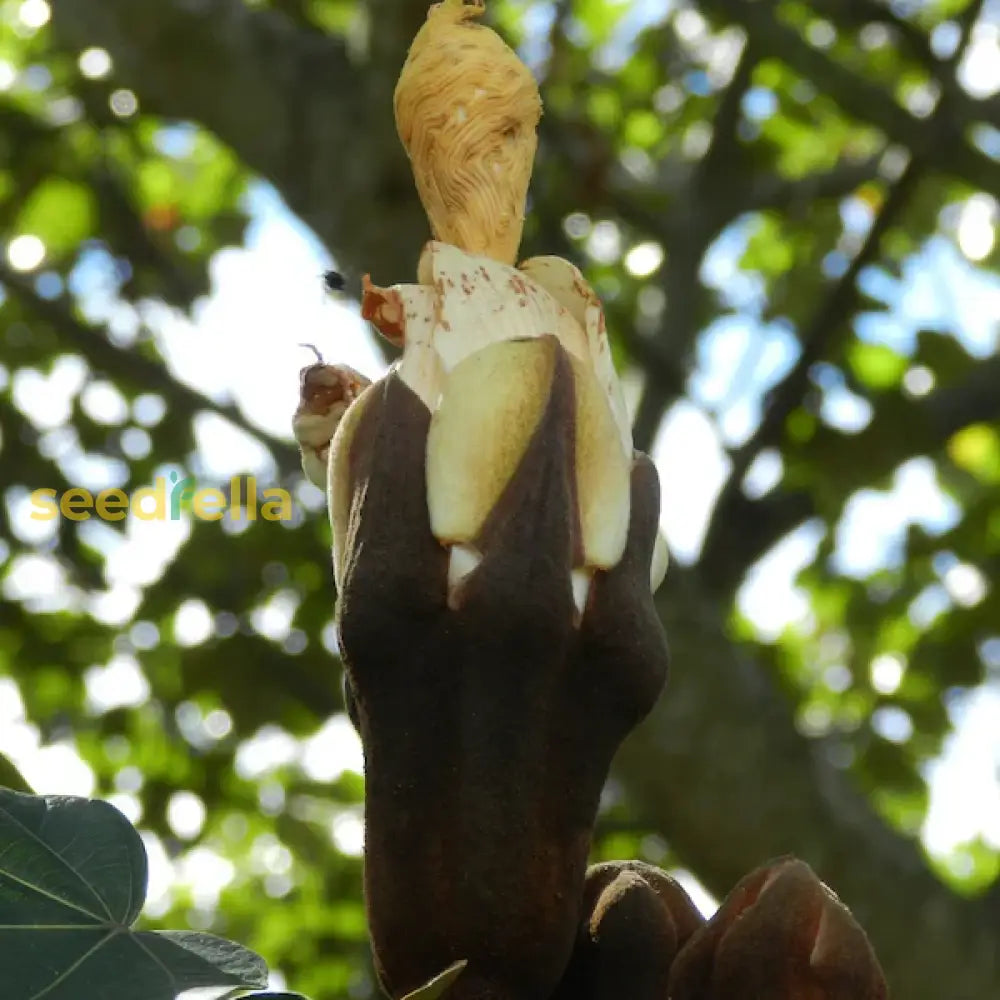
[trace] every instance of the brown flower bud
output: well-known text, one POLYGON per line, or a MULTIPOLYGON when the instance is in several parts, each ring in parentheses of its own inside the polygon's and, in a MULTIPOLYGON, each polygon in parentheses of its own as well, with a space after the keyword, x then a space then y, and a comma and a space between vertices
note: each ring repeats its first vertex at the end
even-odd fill
POLYGON ((888 992, 880 966, 864 932, 838 897, 801 861, 787 857, 753 871, 734 888, 712 919, 690 940, 677 957, 670 975, 670 1000, 884 1000, 888 992))
POLYGON ((657 868, 639 861, 613 861, 591 867, 587 873, 581 922, 572 959, 552 1000, 663 1000, 667 995, 670 968, 679 950, 704 922, 693 902, 676 882, 657 868))
POLYGON ((449 554, 433 533, 428 505, 425 461, 432 414, 395 371, 366 391, 342 420, 334 446, 339 470, 330 489, 341 569, 337 624, 366 757, 366 895, 376 964, 383 987, 395 998, 415 989, 456 959, 469 961, 447 996, 459 1000, 548 1000, 567 964, 575 941, 593 820, 612 756, 623 737, 651 707, 665 679, 667 652, 648 583, 660 504, 656 471, 644 456, 634 458, 629 476, 631 516, 622 556, 612 568, 596 572, 583 614, 575 613, 570 577, 578 526, 573 519, 576 457, 573 366, 556 344, 543 404, 481 537, 481 561, 461 585, 461 601, 449 601, 449 554))

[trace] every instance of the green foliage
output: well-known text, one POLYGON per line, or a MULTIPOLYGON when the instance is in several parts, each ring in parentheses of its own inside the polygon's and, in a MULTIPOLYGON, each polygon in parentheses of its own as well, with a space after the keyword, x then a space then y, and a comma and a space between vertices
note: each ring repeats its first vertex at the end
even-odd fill
POLYGON ((949 456, 954 463, 985 483, 996 484, 1000 481, 1000 438, 996 429, 984 424, 973 424, 956 433, 949 441, 948 450, 949 456))
POLYGON ((66 253, 92 234, 96 207, 91 192, 81 185, 56 177, 50 177, 37 186, 23 203, 15 225, 20 231, 30 233, 45 233, 47 246, 54 253, 66 253))
POLYGON ((97 1000, 112 993, 122 1000, 173 1000, 180 991, 202 987, 266 985, 266 967, 258 955, 213 935, 188 931, 143 932, 131 930, 145 899, 148 863, 141 840, 126 819, 107 803, 66 798, 26 796, 0 789, 0 948, 4 952, 4 988, 11 996, 97 1000))
POLYGON ((0 753, 0 789, 8 789, 17 792, 32 794, 32 789, 12 762, 5 756, 0 753))
POLYGON ((898 386, 908 367, 907 359, 886 345, 858 342, 850 346, 849 353, 849 363, 855 377, 873 390, 885 390, 898 386))

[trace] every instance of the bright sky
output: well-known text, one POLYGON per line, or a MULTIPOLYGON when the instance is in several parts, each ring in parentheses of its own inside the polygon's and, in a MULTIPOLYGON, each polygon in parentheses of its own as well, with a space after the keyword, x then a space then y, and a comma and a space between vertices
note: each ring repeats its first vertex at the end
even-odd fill
MULTIPOLYGON (((257 427, 288 439, 297 396, 298 370, 313 358, 300 344, 313 343, 325 356, 376 377, 384 367, 355 305, 333 301, 322 289, 321 272, 334 264, 319 244, 267 187, 257 185, 249 198, 254 220, 244 248, 223 251, 212 264, 213 294, 188 318, 157 305, 144 310, 174 375, 217 400, 234 400, 257 427)), ((735 266, 749 231, 740 223, 721 236, 704 266, 705 282, 725 293, 739 314, 719 319, 703 338, 688 398, 672 407, 652 449, 665 491, 661 523, 678 563, 696 559, 708 513, 729 468, 724 448, 745 438, 758 418, 763 391, 794 362, 794 337, 783 326, 759 322, 760 289, 735 266)), ((942 231, 906 267, 900 283, 877 271, 866 274, 867 289, 890 307, 890 313, 864 319, 860 336, 907 352, 918 328, 950 329, 978 357, 996 351, 1000 329, 1000 280, 977 273, 972 264, 988 255, 997 236, 997 201, 977 194, 942 217, 942 231)), ((994 684, 947 701, 956 729, 940 759, 927 769, 932 805, 922 834, 929 851, 942 858, 977 835, 1000 850, 1000 686, 994 684)), ((189 535, 185 522, 130 520, 123 540, 93 520, 83 527, 91 541, 108 554, 106 593, 95 598, 73 592, 55 561, 43 553, 22 557, 5 582, 3 597, 25 600, 33 610, 83 606, 104 621, 126 624, 138 602, 141 588, 155 580, 189 535)), ((953 523, 958 511, 938 487, 930 461, 918 458, 899 468, 890 493, 867 491, 852 500, 838 529, 835 562, 844 573, 863 575, 900 557, 900 543, 910 522, 941 532, 953 523)), ((81 453, 65 422, 86 370, 69 357, 48 376, 21 371, 14 382, 15 400, 43 432, 42 447, 59 458, 71 480, 95 490, 121 483, 125 468, 81 453)), ((740 607, 766 638, 790 625, 808 627, 809 605, 794 583, 795 574, 812 560, 820 538, 818 524, 803 524, 753 569, 739 595, 740 607)), ((67 741, 42 747, 11 681, 0 679, 0 745, 41 793, 89 794, 94 778, 67 741)), ((361 771, 357 737, 343 719, 333 719, 301 743, 270 726, 245 745, 236 759, 239 773, 256 777, 294 759, 312 777, 333 778, 344 768, 361 771)), ((231 865, 206 847, 194 848, 172 866, 157 839, 146 837, 151 859, 150 913, 165 910, 171 881, 198 887, 199 901, 208 909, 233 873, 231 865)), ((204 417, 197 426, 199 475, 212 479, 250 471, 264 480, 273 472, 261 447, 220 418, 204 417)), ((109 293, 107 262, 95 255, 74 275, 73 286, 93 320, 106 320, 122 344, 135 337, 137 317, 109 293)), ((149 690, 136 657, 120 655, 88 672, 88 692, 94 711, 143 701, 149 690)), ((980 95, 1000 90, 1000 5, 992 1, 962 67, 963 85, 980 95)), ((577 218, 588 251, 599 260, 625 253, 626 265, 639 276, 657 268, 663 252, 657 246, 624 247, 612 223, 577 218)), ((927 594, 922 613, 930 617, 952 604, 974 604, 995 584, 955 561, 942 566, 940 585, 927 594)), ((824 415, 846 429, 859 429, 870 419, 866 404, 839 384, 824 385, 824 415)), ((256 612, 255 623, 264 634, 289 641, 295 596, 285 592, 256 612)), ((208 636, 214 624, 206 607, 193 598, 183 605, 174 626, 178 640, 193 645, 208 636)), ((95 418, 120 424, 128 407, 112 385, 88 387, 82 403, 95 418)), ((182 840, 196 836, 204 820, 203 803, 179 789, 168 814, 182 840)), ((27 493, 8 492, 14 530, 23 541, 42 543, 51 536, 52 524, 29 520, 27 493)), ((190 705, 180 722, 192 741, 219 739, 231 725, 224 712, 204 718, 190 705)), ((131 448, 140 456, 150 444, 142 429, 164 418, 163 407, 147 396, 133 407, 131 448)), ((330 834, 342 851, 361 852, 361 817, 349 809, 332 818, 330 834)), ((256 861, 279 888, 287 882, 288 860, 273 843, 261 843, 256 861)), ((141 775, 125 773, 113 802, 138 822, 141 775)), ((753 467, 748 486, 763 493, 781 474, 780 456, 766 453, 753 467)), ((905 665, 883 660, 872 664, 873 684, 886 694, 898 687, 905 665)), ((848 202, 843 211, 847 226, 861 232, 868 223, 864 204, 848 202)), ((153 625, 133 625, 129 636, 139 651, 158 641, 153 625)), ((8 245, 8 258, 26 261, 39 247, 23 238, 8 245)), ((884 736, 906 739, 909 719, 896 716, 884 720, 884 736)), ((322 517, 320 492, 304 486, 299 506, 322 517)), ((913 395, 927 393, 933 384, 919 372, 911 378, 913 395)), ((618 45, 626 45, 642 19, 630 19, 618 45)), ((693 45, 705 26, 687 18, 693 45)), ((626 384, 634 403, 636 378, 626 372, 626 384)), ((993 676, 1000 674, 1000 647, 992 658, 993 676)), ((387 284, 406 275, 375 276, 387 284)), ((10 375, 0 366, 0 385, 10 375)))

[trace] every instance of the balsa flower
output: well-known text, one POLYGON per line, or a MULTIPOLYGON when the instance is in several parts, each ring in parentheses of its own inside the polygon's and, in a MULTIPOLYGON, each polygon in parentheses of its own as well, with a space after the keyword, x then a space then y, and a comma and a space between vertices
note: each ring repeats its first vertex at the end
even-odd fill
MULTIPOLYGON (((386 994, 402 998, 457 961, 467 962, 448 995, 458 1000, 542 1000, 551 996, 570 959, 577 933, 592 826, 612 756, 628 731, 649 712, 665 682, 669 653, 650 590, 665 570, 665 548, 657 543, 660 482, 649 458, 636 453, 598 299, 577 270, 563 259, 539 256, 515 266, 541 103, 529 72, 495 34, 473 22, 482 5, 449 0, 434 7, 412 47, 395 95, 396 119, 434 235, 420 256, 415 282, 381 288, 365 277, 361 312, 403 353, 388 375, 369 386, 348 368, 318 364, 304 370, 295 428, 307 475, 328 492, 338 597, 336 623, 351 712, 365 751, 365 891, 376 972, 386 994)), ((613 919, 648 910, 649 896, 639 885, 613 919)))
MULTIPOLYGON (((512 266, 521 234, 541 103, 530 72, 494 32, 475 23, 483 5, 449 0, 433 6, 414 42, 394 93, 397 127, 412 162, 416 184, 436 238, 425 246, 414 283, 381 288, 365 277, 362 312, 386 338, 404 350, 397 373, 433 413, 426 451, 427 498, 434 535, 449 551, 449 582, 454 605, 461 601, 461 583, 479 565, 492 520, 503 514, 503 496, 551 398, 558 358, 565 358, 572 380, 571 434, 574 450, 573 561, 569 574, 578 617, 585 609, 593 572, 612 568, 621 559, 629 524, 633 449, 629 418, 612 360, 601 303, 578 269, 561 258, 543 255, 512 266)), ((363 410, 363 396, 347 421, 341 403, 357 398, 359 385, 349 370, 315 366, 307 371, 296 427, 307 475, 324 489, 329 479, 337 587, 344 578, 350 489, 345 446, 363 410), (343 388, 326 413, 306 400, 311 384, 324 391, 326 382, 343 388), (327 473, 322 467, 325 445, 339 426, 327 473)), ((666 546, 658 537, 649 575, 655 591, 666 570, 666 546)))
POLYGON ((475 23, 482 1, 436 3, 414 41, 395 92, 395 117, 435 239, 423 247, 415 282, 380 288, 365 276, 361 313, 403 353, 386 377, 372 384, 347 367, 320 363, 304 368, 294 426, 307 476, 328 491, 338 598, 336 620, 349 711, 365 753, 365 893, 375 970, 387 996, 495 1000, 885 1000, 885 984, 869 943, 846 909, 801 862, 782 860, 745 878, 707 924, 677 884, 648 865, 616 862, 586 870, 593 826, 613 755, 628 732, 650 711, 664 685, 670 656, 652 595, 666 568, 665 547, 657 533, 660 482, 649 458, 636 452, 599 300, 578 270, 565 260, 542 255, 516 264, 541 105, 531 74, 495 34, 475 23))

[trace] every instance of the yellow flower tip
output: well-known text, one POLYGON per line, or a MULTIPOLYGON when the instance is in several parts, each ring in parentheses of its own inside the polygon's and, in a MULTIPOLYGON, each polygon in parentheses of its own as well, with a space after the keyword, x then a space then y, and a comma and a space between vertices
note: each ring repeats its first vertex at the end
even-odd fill
POLYGON ((410 158, 418 191, 436 239, 510 265, 515 260, 523 229, 525 203, 537 142, 536 128, 542 109, 538 88, 529 70, 494 31, 473 21, 483 13, 484 4, 445 0, 430 9, 427 20, 415 37, 395 90, 394 107, 398 132, 410 158))
POLYGON ((428 18, 439 17, 455 22, 463 21, 481 17, 485 12, 486 7, 485 0, 442 0, 442 2, 432 4, 428 11, 428 18))

